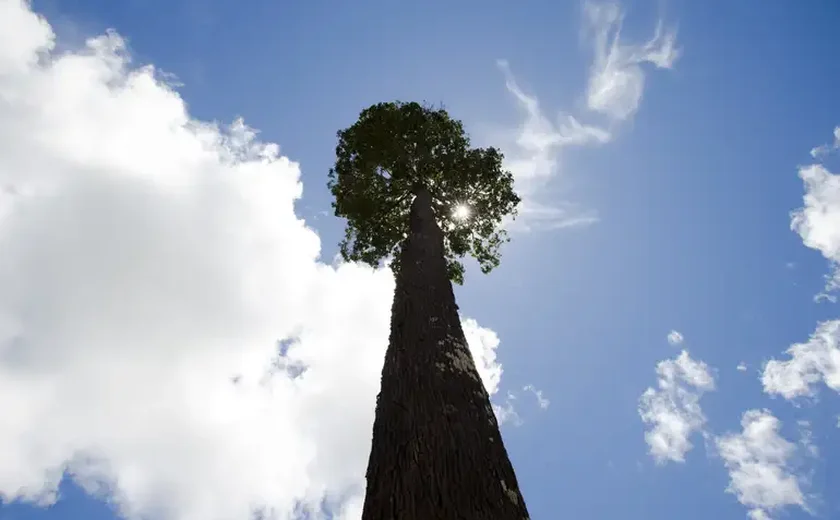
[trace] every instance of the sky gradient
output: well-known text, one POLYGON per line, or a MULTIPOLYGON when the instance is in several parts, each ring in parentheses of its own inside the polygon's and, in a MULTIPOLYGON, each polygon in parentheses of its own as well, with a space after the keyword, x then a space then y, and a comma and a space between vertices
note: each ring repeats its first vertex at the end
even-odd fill
POLYGON ((326 182, 338 131, 374 102, 397 99, 442 103, 466 128, 475 144, 500 146, 524 201, 498 269, 485 277, 471 261, 457 295, 471 349, 500 419, 505 440, 532 518, 830 519, 840 517, 840 398, 840 317, 835 297, 840 278, 840 112, 837 94, 840 5, 832 2, 528 2, 348 2, 256 0, 245 6, 226 1, 0 0, 0 502, 0 520, 245 520, 256 510, 279 518, 358 518, 393 287, 391 273, 336 261, 343 223, 332 215, 326 182))

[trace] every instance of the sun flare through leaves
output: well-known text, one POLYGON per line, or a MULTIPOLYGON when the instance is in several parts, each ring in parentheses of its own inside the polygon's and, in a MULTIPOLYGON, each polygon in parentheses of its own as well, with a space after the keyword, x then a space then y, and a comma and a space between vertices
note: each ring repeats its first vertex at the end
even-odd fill
POLYGON ((462 222, 467 220, 471 215, 471 210, 469 206, 465 204, 457 204, 452 212, 452 216, 457 220, 462 222))
POLYGON ((451 118, 446 111, 412 102, 377 103, 362 111, 356 124, 338 132, 335 166, 329 172, 329 187, 335 198, 333 205, 336 216, 348 219, 345 235, 340 245, 341 256, 347 261, 360 261, 376 267, 395 256, 408 231, 408 214, 413 197, 421 189, 430 192, 435 217, 445 234, 445 254, 451 281, 463 283, 464 269, 461 258, 468 255, 474 257, 485 274, 499 264, 501 245, 509 239, 500 225, 505 216, 515 217, 520 198, 513 189, 513 174, 502 167, 503 154, 496 148, 472 148, 461 122, 451 118))

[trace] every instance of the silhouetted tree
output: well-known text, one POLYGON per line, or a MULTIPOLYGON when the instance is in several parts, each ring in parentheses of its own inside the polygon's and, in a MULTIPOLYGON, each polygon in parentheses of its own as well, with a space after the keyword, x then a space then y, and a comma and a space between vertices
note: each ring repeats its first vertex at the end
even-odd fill
POLYGON ((340 246, 343 259, 377 265, 391 258, 396 280, 389 345, 385 357, 368 468, 363 520, 434 520, 438 519, 489 520, 527 519, 528 514, 487 393, 476 370, 460 322, 451 282, 463 283, 464 268, 460 259, 468 254, 476 258, 485 274, 499 264, 499 247, 507 238, 500 226, 505 215, 513 216, 520 199, 514 192, 512 174, 502 168, 502 155, 496 148, 472 148, 460 122, 450 118, 446 111, 413 103, 392 102, 373 105, 363 111, 355 124, 339 132, 335 166, 329 173, 335 215, 347 219, 346 235, 340 246))

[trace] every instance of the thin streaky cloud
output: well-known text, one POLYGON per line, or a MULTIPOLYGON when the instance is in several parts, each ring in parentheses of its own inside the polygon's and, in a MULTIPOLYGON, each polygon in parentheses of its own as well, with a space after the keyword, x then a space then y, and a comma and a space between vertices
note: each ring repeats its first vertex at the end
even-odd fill
POLYGON ((624 14, 619 4, 586 2, 583 9, 586 29, 585 34, 590 38, 594 51, 594 59, 590 72, 586 95, 587 105, 591 110, 605 114, 616 120, 626 120, 633 116, 639 108, 643 95, 646 77, 642 66, 647 63, 661 69, 672 69, 682 51, 677 47, 675 29, 666 29, 663 20, 658 21, 653 36, 645 43, 638 44, 622 42, 621 35, 624 14))

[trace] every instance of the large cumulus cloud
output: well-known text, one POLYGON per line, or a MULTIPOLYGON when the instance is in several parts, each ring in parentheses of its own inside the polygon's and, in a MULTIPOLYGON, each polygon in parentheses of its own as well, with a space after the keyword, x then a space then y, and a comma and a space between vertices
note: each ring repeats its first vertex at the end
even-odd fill
MULTIPOLYGON (((300 510, 319 511, 325 501, 348 518, 357 515, 381 366, 386 342, 393 280, 389 272, 351 264, 331 265, 321 262, 319 236, 294 214, 294 201, 302 195, 299 168, 239 120, 225 128, 191 119, 181 98, 151 67, 132 69, 122 40, 115 32, 89 40, 84 50, 57 55, 50 25, 21 0, 0 0, 0 347, 0 498, 47 502, 54 500, 58 482, 66 472, 92 493, 105 493, 127 517, 217 520, 248 517, 256 509, 287 519, 300 510)), ((502 372, 495 359, 496 335, 469 319, 464 324, 482 376, 494 392, 502 372)))

